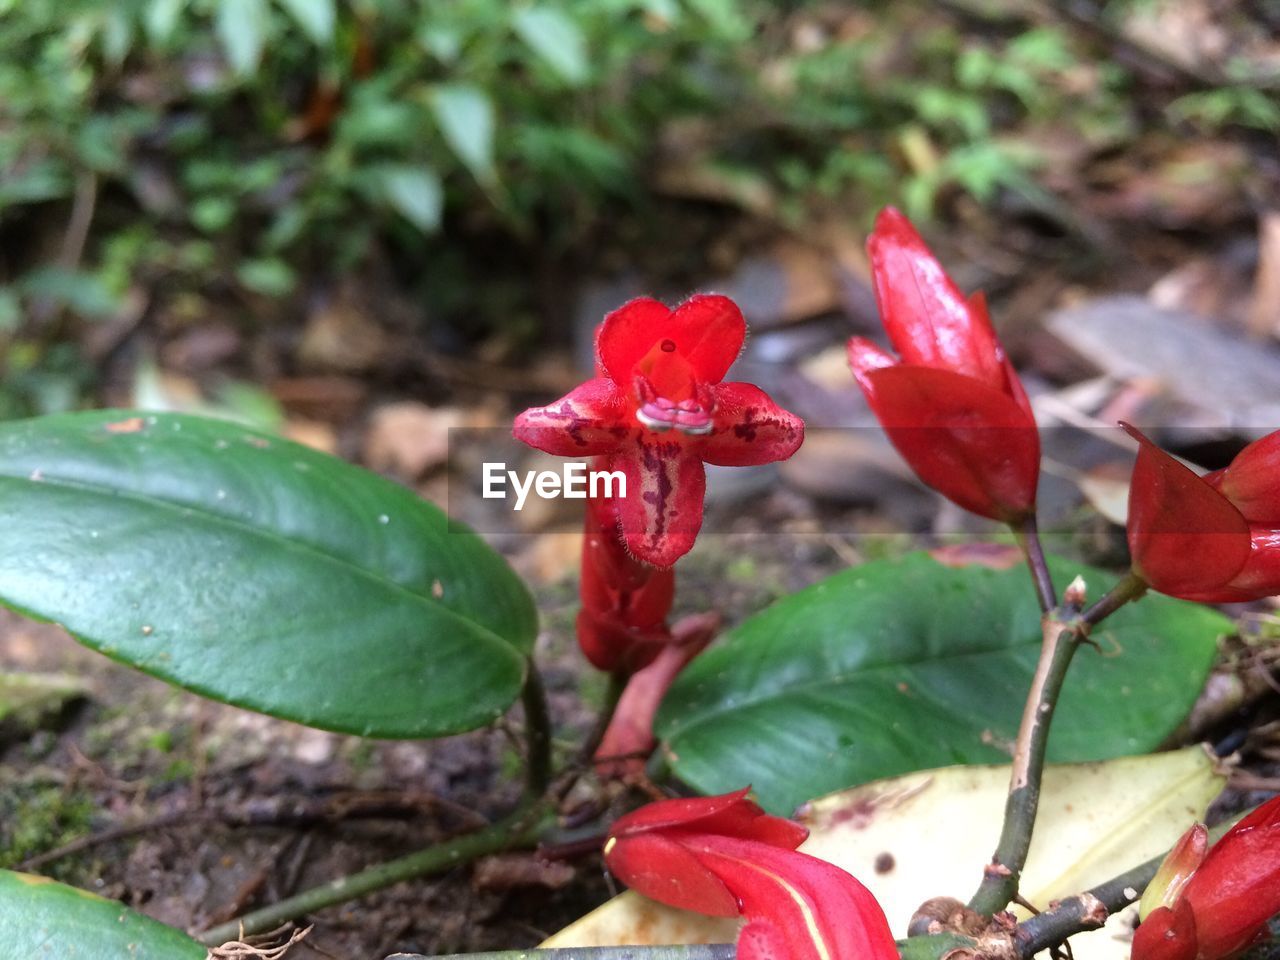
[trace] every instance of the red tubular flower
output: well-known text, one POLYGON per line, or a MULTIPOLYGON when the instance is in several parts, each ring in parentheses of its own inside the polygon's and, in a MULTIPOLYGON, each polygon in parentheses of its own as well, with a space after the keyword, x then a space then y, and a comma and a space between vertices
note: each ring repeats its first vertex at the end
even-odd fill
POLYGON ((883 322, 899 360, 864 338, 854 337, 848 342, 848 357, 855 377, 891 441, 922 481, 970 512, 1015 524, 1034 510, 1040 459, 1039 437, 1028 399, 993 329, 982 294, 965 298, 904 216, 892 207, 882 210, 868 243, 875 293, 883 322))
POLYGON ((1140 444, 1131 481, 1127 533, 1134 571, 1157 591, 1187 599, 1215 603, 1248 601, 1280 593, 1280 431, 1248 445, 1227 468, 1201 477, 1156 446, 1140 432, 1125 423, 1124 427, 1140 444))
POLYGON ((1280 796, 1263 805, 1232 828, 1208 853, 1169 904, 1153 910, 1136 931, 1131 955, 1133 960, 1221 960, 1242 951, 1266 933, 1268 920, 1280 911, 1280 796))
POLYGON ((803 423, 751 383, 722 383, 745 338, 745 323, 739 308, 725 296, 697 295, 672 310, 650 297, 633 300, 607 316, 596 333, 598 375, 548 406, 528 409, 515 418, 514 435, 531 446, 559 456, 607 456, 608 469, 624 473, 627 495, 619 505, 620 531, 630 553, 657 567, 668 567, 691 548, 701 524, 705 480, 704 463, 737 466, 759 464, 788 458, 803 441, 803 423))
POLYGON ((717 612, 686 615, 671 628, 669 644, 661 647, 653 661, 629 678, 595 754, 595 768, 600 777, 635 778, 643 774, 648 756, 656 745, 653 723, 663 698, 680 671, 711 643, 723 620, 717 612))
POLYGON ((882 910, 865 886, 836 866, 796 851, 808 831, 791 821, 765 814, 743 791, 716 797, 659 801, 623 817, 614 824, 604 849, 607 867, 631 888, 666 904, 715 916, 743 916, 747 921, 739 936, 736 953, 741 960, 897 960, 898 952, 882 910))
POLYGON ((587 502, 581 569, 580 595, 582 604, 576 624, 580 646, 590 662, 599 669, 612 672, 619 669, 629 672, 647 665, 672 638, 666 622, 674 598, 674 568, 655 568, 637 560, 628 553, 619 535, 618 501, 590 497, 587 502))

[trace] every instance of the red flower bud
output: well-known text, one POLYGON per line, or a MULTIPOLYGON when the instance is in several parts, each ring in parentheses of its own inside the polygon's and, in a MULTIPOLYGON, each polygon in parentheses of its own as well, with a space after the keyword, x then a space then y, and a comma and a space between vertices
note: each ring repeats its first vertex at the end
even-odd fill
POLYGON ((738 938, 739 960, 844 960, 897 960, 897 949, 880 906, 866 888, 839 867, 795 851, 808 831, 787 820, 765 814, 743 791, 716 797, 663 801, 642 808, 616 821, 605 845, 605 861, 612 872, 638 892, 670 905, 716 916, 743 916, 747 921, 738 938))
MULTIPOLYGON (((1136 930, 1131 956, 1133 960, 1222 960, 1245 949, 1266 933, 1268 919, 1280 912, 1280 796, 1266 803, 1235 825, 1207 854, 1178 892, 1163 898, 1164 904, 1151 912, 1136 930)), ((1169 855, 1188 859, 1187 837, 1169 855)))
POLYGON ((1246 447, 1226 469, 1201 477, 1162 450, 1128 424, 1124 427, 1141 445, 1131 480, 1127 534, 1134 571, 1157 591, 1201 602, 1232 602, 1252 600, 1280 593, 1280 478, 1280 433, 1274 433, 1246 447))
POLYGON ((803 421, 779 407, 754 384, 721 382, 742 346, 746 324, 734 301, 722 296, 699 294, 672 310, 652 298, 635 299, 607 316, 596 333, 599 375, 550 405, 528 409, 515 418, 514 436, 534 447, 561 456, 607 456, 607 469, 624 473, 627 496, 618 504, 621 534, 629 551, 639 560, 667 568, 691 548, 701 524, 705 479, 703 463, 738 466, 764 463, 788 458, 803 441, 803 421))
POLYGON ((1041 453, 1035 421, 1027 397, 995 334, 981 293, 965 299, 907 219, 894 208, 882 210, 868 243, 875 293, 883 322, 899 360, 864 338, 851 338, 847 353, 855 376, 888 437, 922 481, 969 511, 994 519, 1015 523, 1034 509, 1041 453))

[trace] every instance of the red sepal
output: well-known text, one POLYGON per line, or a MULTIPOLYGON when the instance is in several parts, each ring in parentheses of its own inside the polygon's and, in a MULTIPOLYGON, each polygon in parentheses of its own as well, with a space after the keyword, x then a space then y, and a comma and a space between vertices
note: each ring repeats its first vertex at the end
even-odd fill
POLYGON ((1159 448, 1131 425, 1121 424, 1140 444, 1130 486, 1127 536, 1134 569, 1153 589, 1176 596, 1206 595, 1227 586, 1249 559, 1251 540, 1248 523, 1229 500, 1198 475, 1159 448))
POLYGON ((1240 512, 1250 523, 1280 525, 1280 431, 1276 431, 1248 445, 1237 455, 1229 466, 1211 478, 1206 477, 1240 512))
POLYGON ((994 519, 1013 521, 1033 510, 1038 482, 1040 450, 1038 432, 1033 418, 1015 399, 964 374, 926 367, 899 365, 863 371, 862 378, 867 399, 892 442, 921 480, 969 511, 994 519))
POLYGON ((1265 928, 1267 921, 1280 911, 1280 796, 1260 807, 1233 827, 1209 852, 1204 862, 1185 886, 1181 903, 1187 903, 1194 915, 1199 954, 1208 960, 1229 956, 1251 944, 1265 928))
POLYGON ((1195 916, 1184 901, 1180 901, 1174 908, 1161 907, 1153 911, 1135 931, 1130 960, 1197 960, 1198 945, 1195 916))

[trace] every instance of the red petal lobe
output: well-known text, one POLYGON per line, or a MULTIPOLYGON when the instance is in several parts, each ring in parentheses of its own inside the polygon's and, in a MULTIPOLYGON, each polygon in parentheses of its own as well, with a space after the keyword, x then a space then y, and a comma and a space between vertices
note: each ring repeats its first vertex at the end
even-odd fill
POLYGON ((702 461, 685 447, 679 439, 666 440, 650 435, 637 443, 620 449, 611 462, 611 468, 622 471, 626 479, 626 498, 618 503, 623 539, 629 552, 637 558, 658 567, 668 567, 691 549, 701 525, 705 485, 705 472, 702 461))
POLYGON ((612 452, 629 432, 629 424, 624 420, 625 408, 613 383, 605 378, 595 378, 582 384, 560 399, 546 406, 527 409, 516 417, 513 426, 513 435, 526 444, 554 455, 574 457, 590 456, 612 452))
POLYGON ((714 430, 697 448, 699 455, 708 463, 727 466, 755 465, 783 460, 791 456, 803 442, 804 424, 800 418, 780 407, 760 388, 748 383, 731 382, 722 384, 715 388, 714 430))

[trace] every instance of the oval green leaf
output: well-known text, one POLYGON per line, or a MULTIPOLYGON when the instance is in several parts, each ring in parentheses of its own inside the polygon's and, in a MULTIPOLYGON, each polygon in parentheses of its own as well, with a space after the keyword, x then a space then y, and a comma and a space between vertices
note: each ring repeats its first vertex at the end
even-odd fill
POLYGON ((531 597, 505 561, 480 539, 404 488, 330 456, 226 422, 189 416, 107 412, 56 416, 0 425, 0 601, 22 612, 61 624, 83 643, 124 663, 212 698, 325 729, 388 738, 430 737, 473 729, 497 718, 518 695, 537 624, 531 597))
MULTIPOLYGON (((1026 570, 946 566, 923 553, 851 568, 779 602, 739 626, 684 671, 666 697, 655 728, 677 775, 700 790, 717 794, 751 783, 765 808, 784 813, 812 797, 878 779, 945 765, 1007 762, 1040 648, 1039 612, 1026 570)), ((1056 715, 1048 753, 1052 763, 1095 761, 1155 750, 1189 713, 1216 656, 1215 638, 1231 629, 1230 621, 1206 607, 1151 594, 1109 618, 1094 634, 1102 652, 1086 648, 1077 653, 1056 715)), ((1094 597, 1117 578, 1102 571, 1055 559, 1050 563, 1059 586, 1080 574, 1094 597)))
POLYGON ((0 870, 0 943, 4 944, 3 956, 29 960, 101 960, 105 958, 128 958, 132 960, 205 960, 207 948, 180 931, 135 912, 120 903, 38 876, 0 870))

